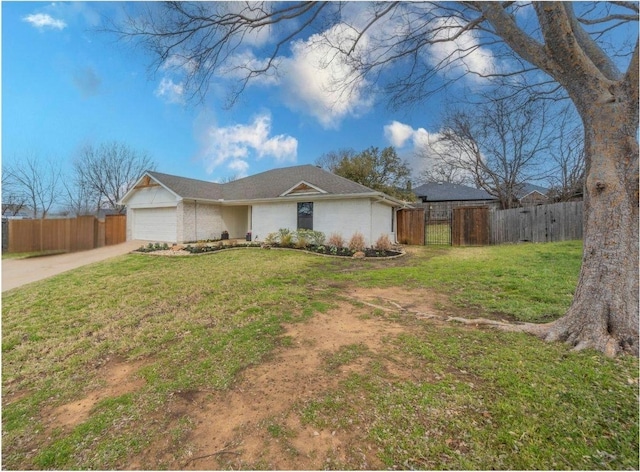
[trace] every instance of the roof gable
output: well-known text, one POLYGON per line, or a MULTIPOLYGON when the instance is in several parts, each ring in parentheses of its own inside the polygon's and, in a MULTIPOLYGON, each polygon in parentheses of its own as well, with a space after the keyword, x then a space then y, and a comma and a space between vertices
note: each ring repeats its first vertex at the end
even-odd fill
POLYGON ((304 181, 302 181, 297 184, 280 195, 280 196, 301 195, 309 195, 326 194, 327 192, 316 186, 304 181))
POLYGON ((517 199, 521 199, 531 194, 536 193, 540 194, 542 196, 546 197, 549 190, 546 188, 532 184, 528 183, 523 183, 520 187, 517 192, 517 199))

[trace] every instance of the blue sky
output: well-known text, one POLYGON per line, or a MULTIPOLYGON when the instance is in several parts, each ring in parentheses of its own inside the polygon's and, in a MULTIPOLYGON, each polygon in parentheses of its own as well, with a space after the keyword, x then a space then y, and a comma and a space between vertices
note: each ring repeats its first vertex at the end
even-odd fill
MULTIPOLYGON (((142 49, 120 42, 112 35, 97 32, 102 16, 118 21, 124 17, 123 9, 134 12, 148 3, 100 2, 2 2, 2 160, 8 162, 28 156, 58 159, 67 171, 83 145, 117 141, 149 154, 156 163, 157 171, 206 180, 219 181, 232 176, 246 176, 277 167, 313 163, 323 154, 343 148, 361 149, 394 145, 401 156, 407 159, 417 176, 424 167, 424 160, 414 157, 414 148, 437 134, 443 108, 482 86, 477 75, 468 75, 442 94, 406 110, 390 111, 383 96, 372 93, 375 88, 371 83, 359 81, 348 98, 339 100, 327 87, 329 75, 340 77, 344 72, 339 62, 324 71, 317 68, 322 51, 312 47, 314 36, 303 37, 280 52, 280 78, 262 77, 247 89, 232 109, 225 109, 227 84, 237 78, 215 76, 204 104, 186 100, 180 68, 170 58, 156 71, 149 71, 151 59, 142 49)), ((451 56, 456 47, 473 49, 475 37, 470 33, 461 37, 456 44, 444 42, 432 47, 422 58, 426 64, 435 65, 451 56)), ((484 47, 465 57, 466 66, 479 73, 498 71, 504 66, 500 57, 484 47)), ((271 30, 253 36, 232 60, 261 62, 260 47, 269 44, 271 30)), ((342 13, 349 21, 357 23, 361 2, 348 3, 342 13)), ((322 32, 331 38, 346 34, 338 25, 322 32)), ((630 41, 637 39, 637 24, 631 27, 630 41)), ((455 67, 449 67, 448 77, 461 76, 455 67)))
POLYGON ((293 49, 286 52, 291 61, 290 76, 277 85, 261 84, 251 86, 232 109, 225 109, 226 93, 214 84, 205 104, 189 103, 182 94, 180 79, 174 72, 162 69, 156 73, 149 72, 150 59, 141 49, 116 41, 114 36, 96 32, 103 15, 118 19, 122 14, 122 3, 86 3, 2 2, 2 159, 7 162, 29 155, 60 160, 67 169, 82 146, 116 140, 148 153, 157 163, 157 171, 206 180, 218 180, 234 175, 250 175, 275 167, 312 163, 324 153, 348 147, 361 150, 371 146, 383 147, 399 143, 387 126, 403 124, 403 145, 397 149, 405 157, 412 155, 411 132, 436 126, 438 100, 408 111, 391 112, 379 97, 368 96, 366 89, 348 103, 341 102, 333 111, 323 110, 333 97, 316 87, 306 87, 314 73, 304 61, 297 61, 293 49))

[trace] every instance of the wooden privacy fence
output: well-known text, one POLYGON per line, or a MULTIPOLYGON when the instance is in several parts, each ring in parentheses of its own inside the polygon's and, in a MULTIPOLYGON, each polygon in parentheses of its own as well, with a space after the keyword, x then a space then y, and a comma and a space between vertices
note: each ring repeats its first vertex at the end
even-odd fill
POLYGON ((397 239, 401 244, 416 245, 425 245, 425 216, 423 208, 416 208, 414 209, 402 209, 397 212, 397 239))
POLYGON ((505 210, 495 210, 485 207, 460 207, 452 209, 449 213, 449 218, 440 217, 434 222, 430 218, 424 219, 424 209, 405 209, 398 211, 398 243, 417 245, 430 244, 450 244, 456 246, 473 246, 495 244, 526 242, 553 242, 579 239, 583 239, 583 202, 564 202, 555 204, 534 206, 505 210))
POLYGON ((120 243, 126 241, 126 215, 121 215, 107 216, 103 222, 92 216, 83 216, 75 218, 59 219, 19 220, 8 220, 8 253, 30 252, 55 251, 73 252, 120 243))
POLYGON ((491 212, 489 214, 489 225, 491 229, 491 244, 515 243, 520 242, 553 242, 577 239, 583 239, 583 202, 579 201, 527 207, 491 212))

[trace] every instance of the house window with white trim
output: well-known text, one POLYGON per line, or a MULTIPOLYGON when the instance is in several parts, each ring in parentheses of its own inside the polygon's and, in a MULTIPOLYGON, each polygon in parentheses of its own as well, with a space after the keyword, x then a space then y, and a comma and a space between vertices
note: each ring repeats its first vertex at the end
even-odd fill
POLYGON ((313 202, 299 202, 297 205, 297 229, 306 229, 313 230, 313 202))

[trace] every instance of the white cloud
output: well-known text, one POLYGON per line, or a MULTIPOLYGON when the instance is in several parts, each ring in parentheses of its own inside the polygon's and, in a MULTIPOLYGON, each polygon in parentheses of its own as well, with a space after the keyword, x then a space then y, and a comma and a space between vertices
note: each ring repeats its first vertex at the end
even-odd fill
MULTIPOLYGON (((235 14, 241 14, 245 19, 254 20, 261 18, 263 14, 263 10, 268 10, 274 6, 270 3, 262 4, 259 2, 248 2, 232 1, 219 4, 230 13, 235 14)), ((272 27, 268 21, 262 21, 264 26, 251 29, 243 34, 243 42, 245 45, 262 46, 271 39, 272 27)))
POLYGON ((390 125, 385 125, 384 130, 385 136, 390 143, 394 146, 400 148, 404 147, 407 140, 413 136, 414 130, 411 126, 401 123, 397 121, 393 121, 390 125))
POLYGON ((485 75, 496 73, 497 65, 494 55, 489 49, 481 47, 475 32, 471 31, 461 32, 462 25, 458 19, 451 17, 449 18, 440 18, 436 22, 439 29, 433 39, 442 41, 436 43, 429 47, 425 55, 425 59, 429 65, 439 68, 442 74, 462 75, 467 72, 474 72, 468 78, 473 81, 482 79, 476 74, 485 75))
POLYGON ((184 85, 181 83, 174 83, 172 79, 167 78, 163 78, 158 86, 155 91, 155 96, 162 98, 168 102, 171 103, 181 104, 184 103, 184 85))
POLYGON ((201 137, 202 146, 201 157, 205 163, 207 172, 212 173, 215 168, 228 163, 227 167, 235 171, 246 172, 249 166, 247 160, 253 156, 258 159, 265 158, 272 158, 279 162, 295 162, 297 155, 297 149, 298 141, 293 137, 286 135, 271 136, 271 115, 264 113, 257 116, 249 124, 238 124, 226 127, 209 126, 204 131, 201 137))
POLYGON ((24 17, 23 16, 23 20, 29 23, 33 26, 39 29, 46 29, 48 28, 62 30, 68 25, 62 20, 56 19, 48 14, 38 13, 36 14, 31 14, 24 17))
POLYGON ((249 164, 247 161, 239 159, 233 159, 227 166, 227 168, 235 172, 235 176, 238 178, 242 178, 247 176, 247 172, 249 168, 249 164))
POLYGON ((384 126, 384 134, 386 139, 394 146, 398 148, 404 148, 409 140, 411 143, 411 147, 416 148, 427 144, 436 140, 437 136, 429 133, 428 131, 423 128, 414 129, 412 126, 394 120, 389 124, 384 126))
MULTIPOLYGON (((407 161, 412 170, 413 179, 423 180, 423 175, 426 170, 430 170, 443 163, 443 156, 454 156, 454 151, 448 145, 441 140, 442 135, 438 132, 430 132, 423 128, 419 128, 415 129, 409 125, 401 123, 397 121, 393 121, 389 124, 384 126, 384 133, 387 140, 393 145, 399 148, 398 153, 401 157, 407 161)), ((471 176, 466 171, 459 169, 456 172, 458 177, 471 176)), ((461 154, 456 158, 462 161, 469 158, 461 154)))
MULTIPOLYGON (((267 58, 259 59, 252 51, 246 50, 229 57, 221 66, 219 73, 227 78, 243 80, 249 71, 266 69, 268 65, 269 59, 267 58)), ((280 84, 280 79, 275 72, 272 70, 267 72, 259 74, 252 79, 252 84, 267 85, 276 85, 280 84)), ((279 64, 282 59, 276 59, 275 62, 279 64)))
MULTIPOLYGON (((360 116, 371 108, 373 101, 370 84, 356 76, 347 62, 327 43, 327 39, 332 43, 353 41, 353 30, 344 24, 339 24, 320 34, 314 34, 306 40, 298 40, 291 43, 291 56, 278 56, 273 60, 277 70, 261 74, 252 79, 251 84, 278 87, 283 104, 290 109, 315 118, 325 129, 337 129, 346 116, 360 116)), ((269 58, 260 58, 248 49, 237 53, 227 59, 224 67, 219 71, 220 75, 230 79, 243 80, 249 71, 265 69, 268 65, 269 58)))
POLYGON ((439 135, 438 133, 431 133, 424 128, 419 128, 415 129, 411 126, 394 120, 391 123, 384 126, 384 134, 389 143, 398 148, 398 154, 407 161, 409 165, 412 169, 414 178, 417 178, 438 159, 437 155, 439 135))
MULTIPOLYGON (((306 41, 296 41, 291 45, 292 57, 281 58, 280 69, 282 75, 281 86, 285 105, 291 109, 312 116, 325 128, 338 128, 341 120, 348 116, 360 116, 371 108, 374 102, 370 84, 354 74, 350 65, 327 44, 327 38, 330 42, 343 44, 354 39, 354 31, 342 23, 321 34, 313 35, 306 41)), ((360 47, 364 47, 367 42, 363 40, 360 47)))
POLYGON ((198 62, 193 59, 182 57, 178 55, 170 55, 164 62, 161 66, 161 70, 166 70, 181 69, 185 72, 191 74, 196 70, 198 66, 198 62))

